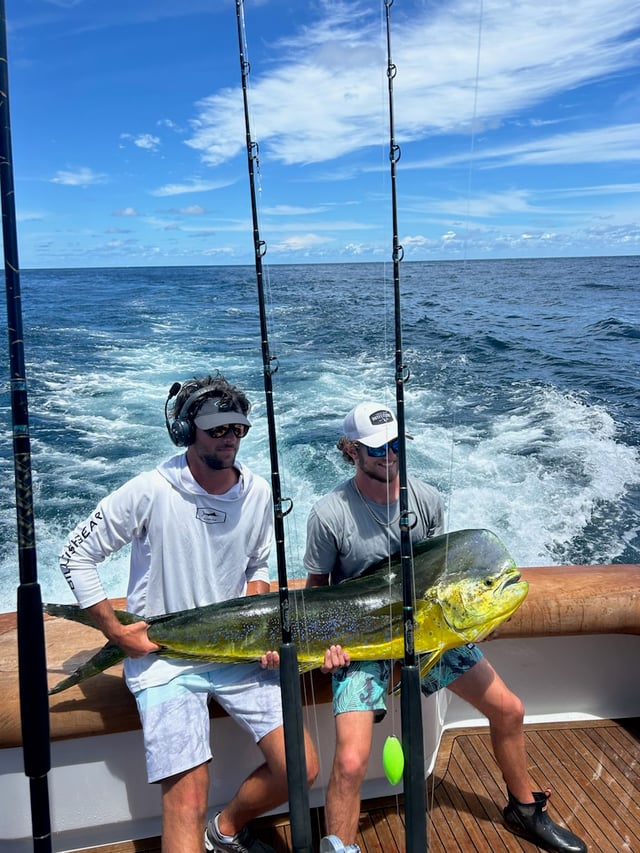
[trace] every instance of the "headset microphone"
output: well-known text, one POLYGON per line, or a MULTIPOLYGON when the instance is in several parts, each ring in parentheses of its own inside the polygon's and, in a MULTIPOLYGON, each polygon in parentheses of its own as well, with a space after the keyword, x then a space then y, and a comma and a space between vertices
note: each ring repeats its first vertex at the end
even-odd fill
POLYGON ((171 387, 165 405, 165 420, 167 429, 172 442, 179 447, 184 447, 193 443, 195 436, 195 427, 192 421, 189 417, 189 413, 193 405, 197 400, 206 395, 211 395, 212 389, 210 386, 201 387, 187 397, 175 419, 170 421, 168 415, 168 405, 171 399, 179 393, 182 387, 180 383, 176 382, 171 387))
POLYGON ((172 441, 174 441, 172 430, 172 426, 169 420, 168 415, 168 405, 171 399, 175 397, 179 392, 182 386, 179 382, 174 382, 169 390, 168 396, 164 406, 165 420, 166 427, 169 435, 172 441))

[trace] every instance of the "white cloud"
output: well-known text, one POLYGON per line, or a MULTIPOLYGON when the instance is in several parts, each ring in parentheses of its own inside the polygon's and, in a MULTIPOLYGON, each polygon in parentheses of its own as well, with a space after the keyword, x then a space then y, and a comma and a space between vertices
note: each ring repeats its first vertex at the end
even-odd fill
POLYGON ((16 211, 16 218, 17 222, 32 222, 44 220, 45 216, 43 213, 35 211, 16 211))
MULTIPOLYGON (((393 59, 398 71, 394 81, 396 136, 401 142, 422 139, 434 134, 468 132, 475 118, 475 128, 498 126, 501 121, 556 95, 638 65, 638 40, 627 39, 637 26, 637 9, 626 0, 581 0, 560 4, 552 0, 524 3, 496 0, 484 6, 481 35, 481 60, 477 63, 477 3, 465 0, 426 6, 423 13, 414 11, 410 18, 398 17, 392 28, 393 59)), ((255 139, 268 150, 269 159, 291 164, 327 161, 381 142, 384 138, 386 106, 382 93, 386 75, 386 58, 382 54, 379 22, 373 20, 367 4, 354 2, 323 5, 327 16, 300 31, 299 37, 273 45, 273 53, 283 59, 279 66, 253 80, 250 96, 251 120, 255 139)), ((240 91, 228 87, 200 101, 187 144, 199 151, 204 162, 215 166, 235 156, 243 149, 244 133, 240 91)))
POLYGON ((136 146, 145 150, 155 151, 160 145, 160 138, 149 133, 145 133, 136 137, 132 137, 133 144, 136 146))
POLYGON ((262 208, 262 213, 275 216, 290 216, 315 214, 324 212, 326 208, 323 206, 306 207, 291 205, 281 204, 279 205, 269 206, 262 208))
MULTIPOLYGON (((617 162, 637 162, 640 158, 640 148, 637 142, 640 135, 640 123, 619 125, 555 135, 545 138, 537 138, 527 142, 484 149, 477 147, 473 155, 474 166, 503 166, 518 165, 539 166, 617 162)), ((406 168, 436 168, 468 162, 469 153, 434 158, 427 161, 404 164, 406 168)))
POLYGON ((151 195, 159 197, 164 197, 192 193, 213 191, 231 185, 234 181, 208 181, 200 179, 190 179, 189 182, 168 184, 151 191, 151 195))
POLYGON ((81 167, 75 170, 59 170, 51 180, 52 183, 68 186, 77 186, 86 187, 92 185, 105 183, 107 179, 105 174, 98 173, 87 167, 81 167))
POLYGON ((330 241, 312 232, 307 234, 293 235, 270 247, 275 251, 284 252, 296 252, 305 251, 312 248, 316 248, 325 244, 330 241))
POLYGON ((129 217, 135 217, 139 215, 137 211, 134 207, 126 207, 126 208, 114 211, 113 214, 114 216, 129 217))

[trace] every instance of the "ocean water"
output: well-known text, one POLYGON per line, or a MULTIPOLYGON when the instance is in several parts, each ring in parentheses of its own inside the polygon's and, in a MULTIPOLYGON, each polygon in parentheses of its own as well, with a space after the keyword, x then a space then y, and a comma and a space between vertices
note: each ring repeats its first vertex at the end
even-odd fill
MULTIPOLYGON (((520 566, 640 561, 640 257, 607 258, 401 263, 403 354, 411 375, 405 391, 409 473, 437 485, 445 498, 448 528, 487 527, 500 534, 520 566)), ((30 415, 38 571, 44 601, 73 600, 57 568, 57 557, 69 531, 108 491, 175 452, 165 430, 163 408, 171 383, 218 369, 253 400, 253 428, 242 444, 241 459, 269 480, 270 476, 255 271, 251 266, 23 271, 21 278, 30 415)), ((283 495, 294 502, 285 527, 288 575, 301 577, 306 518, 313 501, 350 473, 335 447, 344 415, 356 402, 372 398, 394 403, 393 269, 390 264, 272 266, 265 270, 270 347, 279 367, 273 381, 283 495)), ((15 610, 18 570, 7 358, 0 408, 0 611, 15 610)), ((125 594, 127 549, 104 564, 101 576, 110 595, 125 594)))

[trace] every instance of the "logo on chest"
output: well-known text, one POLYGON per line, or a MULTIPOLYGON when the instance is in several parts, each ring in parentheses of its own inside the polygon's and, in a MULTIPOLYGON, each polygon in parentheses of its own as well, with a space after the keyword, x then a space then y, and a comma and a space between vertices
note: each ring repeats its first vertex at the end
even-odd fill
POLYGON ((201 521, 207 524, 217 524, 224 523, 227 517, 225 512, 209 508, 197 508, 196 513, 196 518, 201 521))

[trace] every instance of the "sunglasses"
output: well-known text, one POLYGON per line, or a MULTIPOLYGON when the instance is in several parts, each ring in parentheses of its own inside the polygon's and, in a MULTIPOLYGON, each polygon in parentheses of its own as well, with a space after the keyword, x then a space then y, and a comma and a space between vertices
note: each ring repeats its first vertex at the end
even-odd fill
POLYGON ((372 447, 366 446, 368 456, 376 458, 380 458, 386 456, 389 450, 393 451, 397 455, 399 451, 399 441, 397 437, 389 442, 378 447, 372 447))
POLYGON ((245 424, 224 424, 209 429, 203 430, 209 437, 216 439, 224 437, 231 430, 237 438, 242 438, 246 436, 250 427, 245 424))

